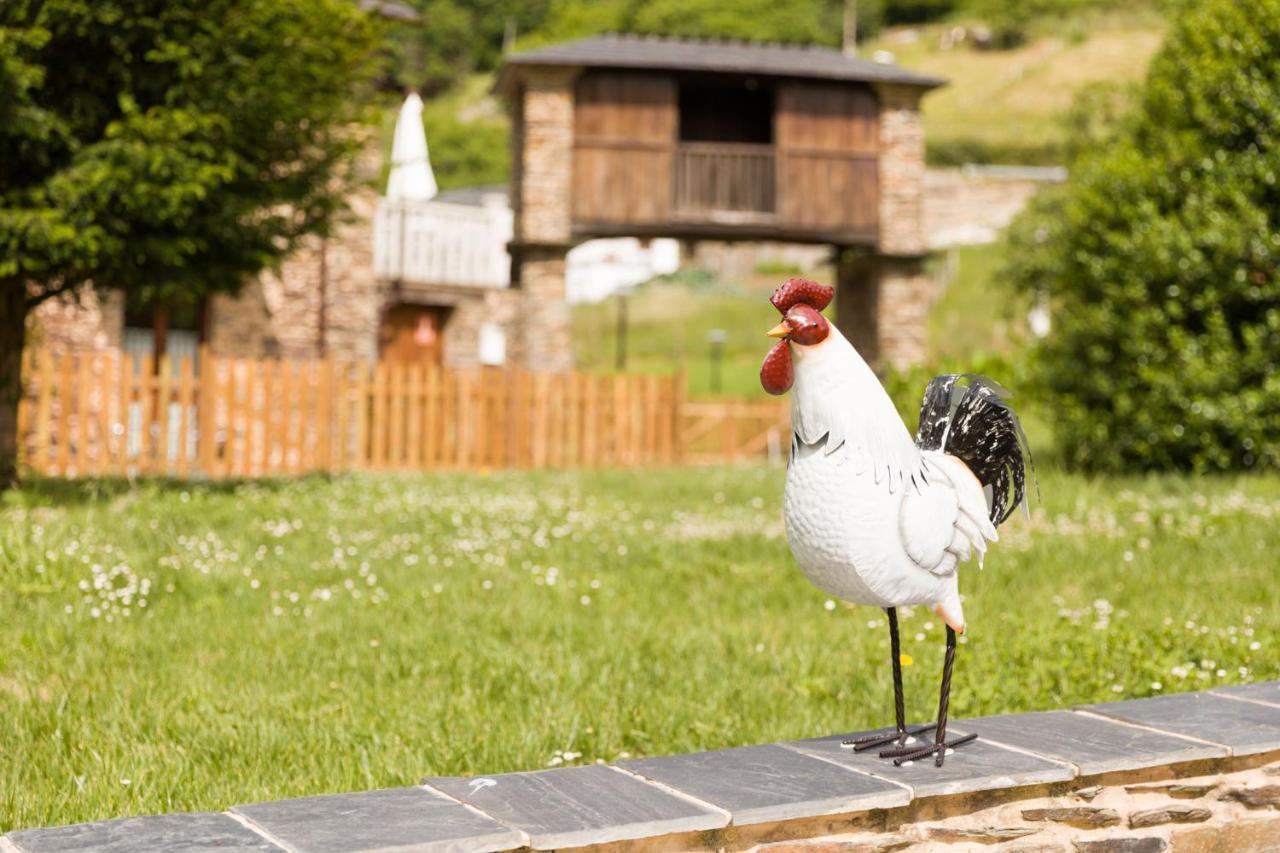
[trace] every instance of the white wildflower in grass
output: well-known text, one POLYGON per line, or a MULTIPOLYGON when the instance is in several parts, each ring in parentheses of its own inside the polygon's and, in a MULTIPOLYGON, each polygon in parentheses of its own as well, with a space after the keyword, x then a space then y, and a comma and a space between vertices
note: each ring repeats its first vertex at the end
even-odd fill
POLYGON ((591 597, 588 595, 582 595, 579 600, 581 605, 586 606, 591 605, 591 597))
POLYGON ((1153 691, 1159 691, 1163 689, 1162 683, 1158 681, 1153 681, 1150 686, 1153 691))
POLYGON ((823 607, 828 612, 836 610, 836 604, 834 600, 829 599, 824 601, 823 607))

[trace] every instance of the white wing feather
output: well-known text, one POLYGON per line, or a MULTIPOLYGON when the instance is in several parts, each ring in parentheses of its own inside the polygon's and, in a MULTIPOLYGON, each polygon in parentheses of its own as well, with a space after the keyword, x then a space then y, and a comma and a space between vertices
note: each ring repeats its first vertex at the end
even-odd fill
POLYGON ((939 576, 955 573, 958 563, 968 560, 972 551, 976 551, 981 566, 988 542, 999 538, 987 515, 988 510, 985 495, 979 482, 960 459, 940 453, 924 452, 927 482, 906 490, 903 495, 899 513, 899 532, 904 550, 917 567, 939 576))

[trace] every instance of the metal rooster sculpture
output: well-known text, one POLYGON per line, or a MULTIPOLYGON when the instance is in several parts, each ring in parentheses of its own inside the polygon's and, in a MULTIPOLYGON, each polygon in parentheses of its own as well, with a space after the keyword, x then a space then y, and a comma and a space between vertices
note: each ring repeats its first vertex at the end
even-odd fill
POLYGON ((896 718, 894 734, 844 742, 857 751, 895 744, 879 756, 894 758, 897 765, 933 754, 940 768, 948 750, 977 738, 974 734, 948 742, 946 736, 950 686, 957 634, 966 630, 959 592, 957 566, 976 550, 980 566, 989 541, 998 539, 997 528, 1025 498, 1025 479, 1030 457, 1024 434, 1001 386, 985 378, 968 375, 944 375, 931 380, 925 392, 918 431, 914 441, 878 378, 845 337, 820 314, 833 298, 832 288, 804 279, 790 279, 775 291, 770 301, 784 317, 768 334, 779 339, 761 365, 761 382, 769 393, 779 395, 791 390, 793 437, 784 498, 785 527, 793 556, 810 580, 821 589, 848 602, 884 607, 890 632, 896 718), (897 606, 929 604, 946 624, 946 647, 937 722, 909 729, 905 724, 897 606), (934 729, 933 744, 910 747, 909 738, 934 729))

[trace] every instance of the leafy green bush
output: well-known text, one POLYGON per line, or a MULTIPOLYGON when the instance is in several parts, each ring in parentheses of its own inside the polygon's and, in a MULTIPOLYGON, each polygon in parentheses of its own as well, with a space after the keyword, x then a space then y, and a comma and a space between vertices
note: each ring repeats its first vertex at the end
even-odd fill
POLYGON ((1093 470, 1180 468, 1201 471, 1280 466, 1280 77, 1280 0, 1212 0, 1190 6, 1179 16, 1152 66, 1141 97, 1115 142, 1074 162, 1070 183, 1043 197, 1014 224, 1009 274, 1018 288, 1049 297, 1054 327, 1034 357, 1037 380, 1053 404, 1065 461, 1093 470))

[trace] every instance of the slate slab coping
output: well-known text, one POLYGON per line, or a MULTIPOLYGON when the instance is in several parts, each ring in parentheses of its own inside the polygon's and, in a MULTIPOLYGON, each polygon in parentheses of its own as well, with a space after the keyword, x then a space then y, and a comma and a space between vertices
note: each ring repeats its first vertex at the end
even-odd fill
POLYGON ((1235 698, 1242 698, 1254 701, 1280 705, 1280 681, 1273 681, 1211 689, 1210 693, 1235 698))
POLYGON ((431 777, 424 780, 424 785, 475 808, 498 821, 525 833, 534 849, 567 848, 679 833, 720 829, 729 823, 727 813, 671 792, 618 769, 600 765, 587 766, 469 778, 453 777, 431 777))
MULTIPOLYGON (((876 750, 858 753, 841 745, 843 739, 890 733, 888 728, 875 731, 828 736, 789 742, 783 746, 889 781, 909 787, 915 796, 921 798, 999 789, 1070 780, 1078 775, 1072 765, 1005 748, 981 738, 949 752, 942 768, 935 767, 933 756, 898 767, 894 766, 891 759, 879 759, 876 750)), ((948 726, 948 740, 969 734, 972 730, 964 726, 948 726)))
POLYGON ((488 853, 525 846, 525 835, 438 793, 417 787, 307 797, 234 807, 231 812, 242 817, 296 853, 369 853, 373 851, 397 851, 401 853, 488 853))
POLYGON ((225 814, 203 812, 131 817, 56 827, 9 832, 4 838, 22 853, 136 853, 140 851, 164 851, 168 853, 195 853, 212 849, 232 851, 280 851, 277 846, 225 814))
POLYGON ((1198 739, 1226 747, 1234 756, 1247 756, 1280 749, 1280 707, 1231 698, 1206 692, 1194 692, 1159 696, 1143 699, 1084 705, 1080 709, 1112 718, 1198 739))
POLYGON ((964 719, 956 723, 964 728, 978 732, 981 739, 1072 764, 1085 776, 1115 771, 1135 770, 1196 760, 1225 757, 1229 754, 1225 747, 1153 731, 1116 720, 1062 710, 1053 710, 964 719))
POLYGON ((757 745, 684 755, 636 759, 620 762, 619 767, 730 812, 733 825, 745 825, 908 805, 912 793, 904 786, 861 774, 777 745, 757 745))

